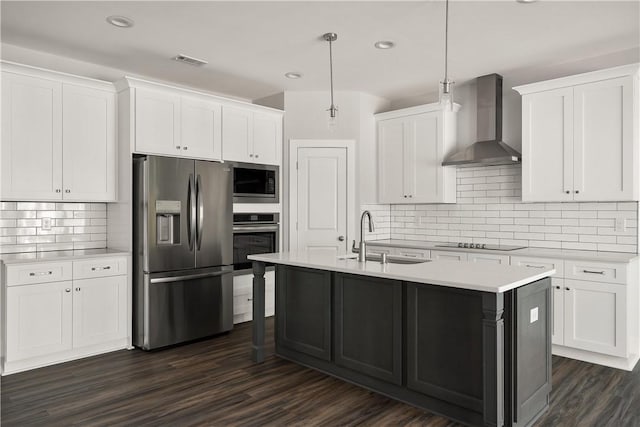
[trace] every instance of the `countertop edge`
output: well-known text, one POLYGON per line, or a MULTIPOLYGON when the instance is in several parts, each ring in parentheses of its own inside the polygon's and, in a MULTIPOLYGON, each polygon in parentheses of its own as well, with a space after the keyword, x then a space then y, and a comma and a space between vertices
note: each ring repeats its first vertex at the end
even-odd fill
POLYGON ((55 262, 62 262, 90 258, 97 258, 115 256, 129 256, 133 255, 130 251, 106 248, 107 249, 90 249, 84 250, 62 251, 35 252, 23 253, 18 253, 4 254, 0 255, 0 263, 6 265, 26 263, 55 262))

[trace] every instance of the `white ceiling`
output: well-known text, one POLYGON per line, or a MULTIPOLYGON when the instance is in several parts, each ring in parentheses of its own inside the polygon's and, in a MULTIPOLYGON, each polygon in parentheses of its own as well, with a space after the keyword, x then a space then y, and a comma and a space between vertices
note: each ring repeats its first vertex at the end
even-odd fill
MULTIPOLYGON (((256 99, 287 90, 328 90, 328 44, 320 39, 324 32, 336 32, 339 38, 334 44, 335 89, 362 91, 394 100, 436 90, 443 73, 444 1, 427 1, 255 2, 181 1, 111 2, 1 1, 1 35, 3 43, 55 54, 126 71, 130 73, 248 99, 256 99), (205 59, 210 63, 201 69, 169 60, 179 53, 205 59), (108 15, 124 15, 136 21, 132 29, 119 29, 104 22, 108 15), (397 48, 386 51, 375 49, 373 43, 379 40, 394 40, 397 48), (298 80, 285 79, 284 72, 299 71, 305 76, 298 80)), ((545 64, 558 64, 625 51, 640 51, 640 1, 545 1, 523 4, 512 1, 452 1, 450 5, 450 77, 460 83, 480 75, 495 72, 505 75, 545 64)))

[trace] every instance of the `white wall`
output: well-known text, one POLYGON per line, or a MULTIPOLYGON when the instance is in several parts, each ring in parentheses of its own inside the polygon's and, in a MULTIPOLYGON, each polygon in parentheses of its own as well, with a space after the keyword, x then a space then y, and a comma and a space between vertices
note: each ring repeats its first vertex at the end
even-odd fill
MULTIPOLYGON (((286 91, 284 95, 285 120, 284 125, 284 152, 283 167, 284 171, 283 188, 283 220, 281 225, 284 237, 285 249, 288 249, 289 237, 288 233, 289 221, 288 214, 289 210, 288 199, 289 173, 287 165, 289 164, 289 140, 294 139, 350 139, 356 142, 356 206, 373 199, 377 191, 376 171, 377 159, 376 154, 375 123, 372 115, 389 107, 389 102, 382 98, 358 92, 347 91, 335 92, 335 102, 338 108, 338 125, 334 130, 330 130, 327 124, 328 111, 326 111, 330 104, 329 91, 286 91)), ((354 228, 358 218, 352 218, 349 224, 349 228, 354 228)))

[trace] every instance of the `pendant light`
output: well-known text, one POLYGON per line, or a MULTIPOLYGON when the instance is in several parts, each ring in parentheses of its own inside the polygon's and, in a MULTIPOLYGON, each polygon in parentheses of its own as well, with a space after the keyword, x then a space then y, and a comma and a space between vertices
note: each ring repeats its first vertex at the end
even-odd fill
POLYGON ((445 0, 445 50, 444 73, 444 79, 440 83, 439 98, 439 102, 442 108, 451 111, 453 110, 453 84, 456 83, 448 79, 448 29, 449 7, 449 0, 445 0))
POLYGON ((329 111, 328 122, 328 126, 330 130, 334 130, 338 124, 337 112, 338 110, 334 103, 333 75, 332 48, 332 43, 337 40, 337 33, 325 33, 322 38, 329 43, 329 51, 330 73, 330 99, 331 103, 329 109, 325 111, 329 111))

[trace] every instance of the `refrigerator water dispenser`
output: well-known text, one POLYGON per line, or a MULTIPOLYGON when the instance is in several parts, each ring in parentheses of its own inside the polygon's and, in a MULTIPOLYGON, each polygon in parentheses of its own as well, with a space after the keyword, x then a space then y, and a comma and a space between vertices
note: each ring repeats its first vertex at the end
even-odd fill
POLYGON ((159 245, 179 245, 180 241, 181 201, 160 200, 156 200, 156 243, 159 245))

